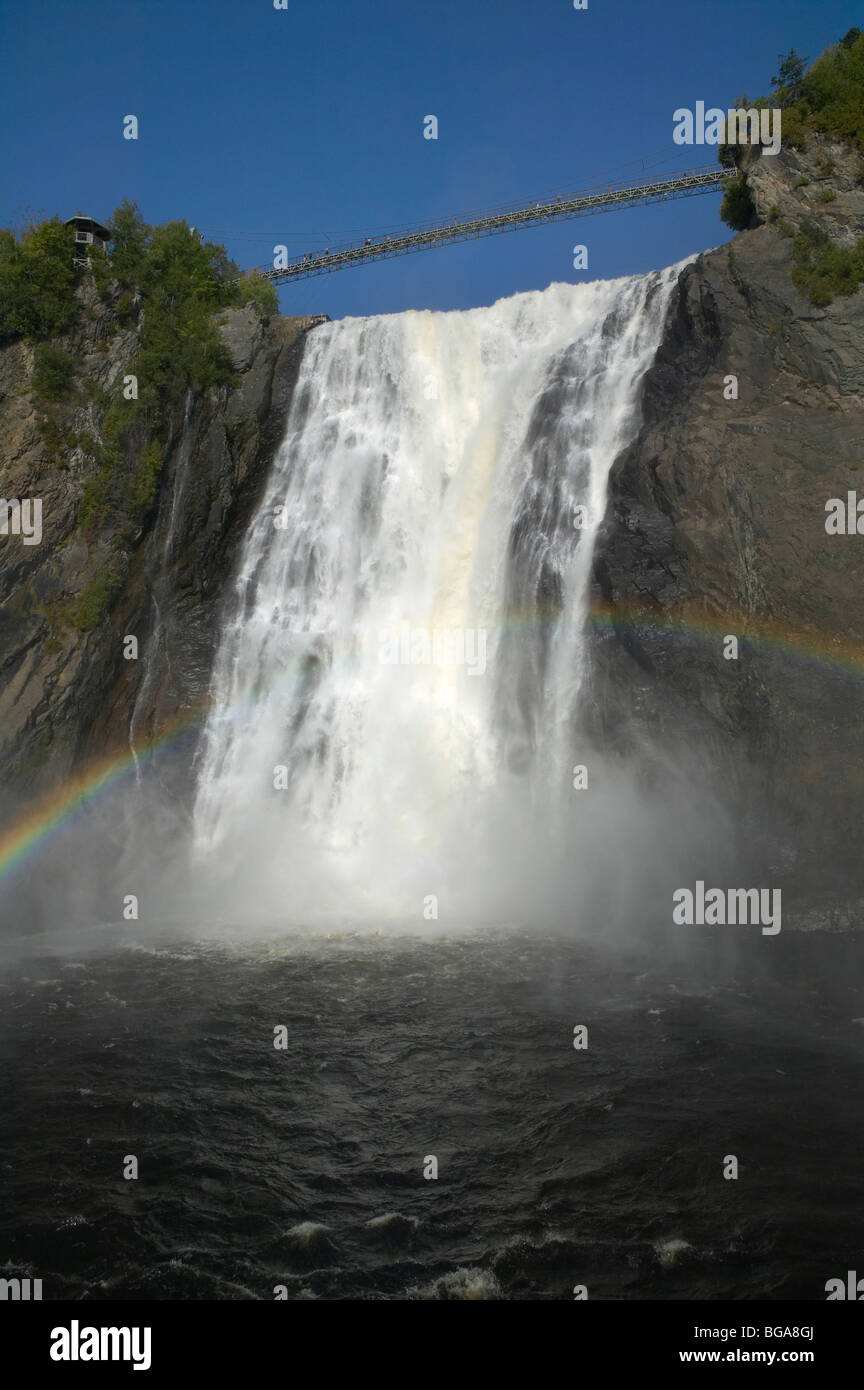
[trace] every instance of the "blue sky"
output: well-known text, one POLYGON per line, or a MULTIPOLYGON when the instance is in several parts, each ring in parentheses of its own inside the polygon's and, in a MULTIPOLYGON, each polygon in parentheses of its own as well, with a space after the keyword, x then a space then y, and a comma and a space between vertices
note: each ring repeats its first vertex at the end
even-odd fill
MULTIPOLYGON (((78 210, 106 219, 123 196, 135 199, 149 222, 183 218, 226 247, 242 267, 269 262, 277 241, 300 253, 363 234, 642 173, 713 162, 714 147, 679 148, 672 141, 672 110, 698 101, 726 108, 736 96, 767 94, 780 51, 814 56, 863 18, 858 0, 666 0, 589 0, 588 11, 575 11, 571 0, 292 0, 283 11, 270 0, 57 0, 52 4, 5 2, 0 11, 0 41, 5 56, 0 118, 5 137, 0 165, 0 226, 78 210), (123 116, 139 117, 139 140, 122 139, 123 116), (439 140, 423 139, 423 118, 438 116, 439 140)), ((415 308, 466 308, 554 281, 612 277, 666 265, 732 236, 717 216, 717 194, 672 204, 624 211, 455 246, 303 282, 281 292, 283 313, 327 312, 334 318, 415 308), (579 241, 589 247, 589 272, 572 270, 572 247, 579 241)))

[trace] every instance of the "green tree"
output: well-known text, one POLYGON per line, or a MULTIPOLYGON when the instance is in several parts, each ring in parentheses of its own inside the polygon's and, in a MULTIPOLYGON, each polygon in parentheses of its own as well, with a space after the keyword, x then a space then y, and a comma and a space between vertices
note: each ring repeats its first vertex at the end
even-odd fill
POLYGON ((864 34, 860 33, 848 44, 844 42, 828 49, 816 60, 804 79, 803 88, 803 100, 799 108, 810 128, 836 137, 864 151, 864 34))
POLYGON ((214 312, 232 302, 235 292, 232 282, 239 274, 238 268, 229 261, 223 248, 200 239, 184 222, 173 222, 153 229, 140 278, 143 308, 140 348, 135 368, 141 384, 142 399, 155 404, 164 419, 170 400, 189 387, 203 388, 229 381, 232 375, 230 356, 211 318, 214 312))
POLYGON ((73 230, 54 217, 38 225, 30 225, 19 240, 8 230, 0 231, 0 338, 28 336, 34 339, 57 336, 71 328, 76 312, 75 292, 78 282, 78 274, 73 264, 74 236, 73 230))
POLYGON ((137 288, 140 284, 152 230, 144 221, 135 202, 125 198, 115 211, 108 228, 112 237, 111 272, 124 288, 137 288))
POLYGON ((794 104, 802 96, 803 78, 809 58, 797 56, 793 48, 787 55, 778 54, 779 74, 771 78, 771 86, 782 107, 794 104))

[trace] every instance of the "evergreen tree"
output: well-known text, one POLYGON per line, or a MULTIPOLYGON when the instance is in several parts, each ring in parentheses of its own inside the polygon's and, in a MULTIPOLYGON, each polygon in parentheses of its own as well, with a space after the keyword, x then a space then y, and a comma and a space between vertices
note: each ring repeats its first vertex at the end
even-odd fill
POLYGON ((809 57, 799 57, 791 48, 787 55, 778 54, 779 74, 771 78, 771 83, 781 107, 790 105, 801 99, 804 74, 809 57))

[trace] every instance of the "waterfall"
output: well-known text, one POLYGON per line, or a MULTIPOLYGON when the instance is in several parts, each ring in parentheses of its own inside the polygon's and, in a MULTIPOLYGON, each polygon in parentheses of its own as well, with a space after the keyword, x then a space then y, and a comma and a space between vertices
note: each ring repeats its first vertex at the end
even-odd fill
POLYGON ((574 722, 585 673, 585 641, 594 539, 603 516, 609 468, 638 428, 639 385, 658 345, 678 266, 662 272, 578 286, 559 284, 466 312, 411 312, 323 325, 309 338, 283 441, 244 549, 214 668, 211 709, 198 756, 194 825, 197 859, 224 883, 290 918, 328 911, 352 919, 457 915, 487 920, 524 909, 572 853, 574 722))

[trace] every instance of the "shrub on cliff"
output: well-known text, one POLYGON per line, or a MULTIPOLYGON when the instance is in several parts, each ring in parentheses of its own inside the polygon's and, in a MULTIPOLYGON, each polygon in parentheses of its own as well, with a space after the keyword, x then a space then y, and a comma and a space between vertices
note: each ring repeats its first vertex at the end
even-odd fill
POLYGON ((754 207, 745 175, 740 173, 724 182, 725 191, 720 208, 720 215, 723 221, 734 230, 741 231, 748 229, 753 224, 754 207))
POLYGON ((66 398, 73 389, 76 366, 75 360, 66 350, 49 343, 40 343, 35 350, 32 383, 34 392, 42 402, 57 402, 66 398))
POLYGON ((808 297, 815 306, 824 307, 833 302, 834 296, 854 293, 864 281, 864 237, 860 238, 853 248, 844 248, 832 242, 823 229, 811 219, 805 219, 793 242, 793 281, 808 297))
POLYGON ((268 317, 278 313, 278 294, 272 283, 263 275, 256 271, 251 271, 242 277, 237 287, 237 303, 245 305, 251 302, 260 314, 268 317))
POLYGON ((127 485, 127 508, 132 520, 143 520, 152 505, 155 498, 163 462, 163 448, 158 440, 152 440, 139 456, 137 468, 127 485))
POLYGON ((74 624, 80 632, 91 631, 100 625, 111 607, 115 598, 123 583, 122 575, 112 562, 107 562, 97 573, 82 593, 74 614, 74 624))

